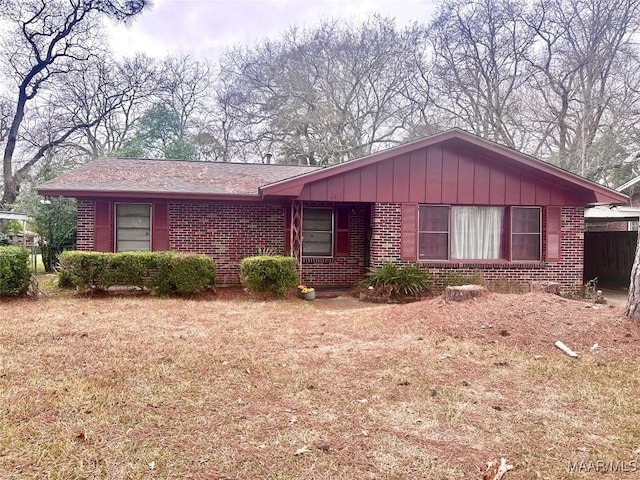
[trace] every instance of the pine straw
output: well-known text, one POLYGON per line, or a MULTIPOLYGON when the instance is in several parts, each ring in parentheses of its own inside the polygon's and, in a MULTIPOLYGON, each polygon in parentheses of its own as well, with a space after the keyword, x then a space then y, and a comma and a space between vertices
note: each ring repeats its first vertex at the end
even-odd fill
MULTIPOLYGON (((594 460, 632 461, 640 445, 640 328, 624 318, 620 307, 585 308, 586 303, 542 294, 490 295, 475 301, 448 303, 438 298, 404 306, 363 306, 353 309, 319 309, 318 305, 297 300, 265 302, 221 295, 209 301, 143 298, 59 298, 3 302, 0 323, 0 478, 134 478, 328 479, 333 478, 478 478, 485 462, 502 455, 517 466, 505 478, 593 478, 594 473, 567 474, 568 461, 594 460), (579 360, 570 359, 552 345, 559 339, 581 354, 579 360), (305 445, 310 452, 294 455, 305 445)), ((622 478, 620 472, 597 477, 622 478)))

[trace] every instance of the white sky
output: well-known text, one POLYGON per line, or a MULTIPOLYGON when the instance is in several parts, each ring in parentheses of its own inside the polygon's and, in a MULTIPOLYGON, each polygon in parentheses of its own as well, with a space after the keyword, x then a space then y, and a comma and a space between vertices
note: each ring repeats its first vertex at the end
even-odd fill
POLYGON ((238 43, 249 44, 268 36, 276 35, 291 26, 303 26, 312 25, 321 19, 338 18, 361 20, 375 13, 395 18, 399 26, 415 21, 426 23, 434 11, 433 0, 154 0, 154 6, 134 20, 130 26, 109 26, 110 40, 114 51, 121 55, 128 55, 140 51, 152 56, 160 57, 170 54, 188 53, 200 58, 217 59, 226 48, 238 43))

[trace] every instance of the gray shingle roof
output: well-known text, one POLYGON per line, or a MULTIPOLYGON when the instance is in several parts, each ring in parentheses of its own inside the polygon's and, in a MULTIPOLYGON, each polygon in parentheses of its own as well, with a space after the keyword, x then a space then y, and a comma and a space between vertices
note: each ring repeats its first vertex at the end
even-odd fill
POLYGON ((321 167, 269 164, 227 163, 169 160, 101 158, 63 174, 39 186, 37 190, 45 196, 48 192, 98 192, 180 194, 211 195, 258 195, 258 190, 261 186, 311 172, 321 167))

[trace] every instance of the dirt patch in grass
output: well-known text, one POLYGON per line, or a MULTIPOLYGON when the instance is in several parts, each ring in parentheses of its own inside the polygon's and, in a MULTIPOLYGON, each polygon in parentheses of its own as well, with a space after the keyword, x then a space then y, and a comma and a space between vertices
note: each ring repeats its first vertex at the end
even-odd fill
MULTIPOLYGON (((248 298, 240 292, 223 291, 208 299, 106 298, 58 298, 2 302, 0 324, 0 478, 169 478, 298 479, 478 478, 486 461, 505 455, 516 467, 504 479, 557 478, 594 478, 594 471, 568 472, 570 462, 612 461, 631 469, 640 449, 640 327, 624 318, 619 307, 592 308, 591 304, 542 294, 510 295, 491 294, 475 301, 448 303, 439 298, 406 305, 342 308, 341 304, 295 300, 263 301, 248 298), (578 359, 570 359, 552 345, 559 339, 581 354, 578 359)), ((634 478, 635 473, 614 471, 615 464, 597 478, 634 478)))

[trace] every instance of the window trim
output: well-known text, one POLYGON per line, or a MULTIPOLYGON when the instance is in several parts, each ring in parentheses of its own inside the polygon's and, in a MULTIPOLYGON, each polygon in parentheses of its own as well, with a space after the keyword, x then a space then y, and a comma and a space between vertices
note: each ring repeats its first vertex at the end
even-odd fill
POLYGON ((452 262, 451 255, 451 209, 452 205, 448 204, 418 204, 417 232, 416 253, 418 261, 423 262, 438 262, 436 263, 452 262), (420 237, 421 233, 447 233, 447 259, 420 259, 420 237), (446 232, 428 231, 424 231, 420 230, 420 206, 435 207, 447 207, 447 211, 448 217, 447 221, 448 225, 448 229, 446 232))
MULTIPOLYGON (((131 202, 122 201, 118 202, 113 202, 113 253, 121 253, 118 249, 118 205, 149 205, 149 252, 152 252, 154 247, 153 242, 153 203, 147 202, 131 202)), ((124 250, 121 252, 129 252, 132 250, 124 250)))
POLYGON ((543 261, 543 222, 542 207, 538 206, 521 206, 515 205, 509 207, 510 213, 509 217, 510 219, 509 246, 509 261, 513 263, 539 263, 543 261), (513 212, 515 208, 522 209, 534 209, 538 210, 538 220, 539 232, 534 234, 532 233, 518 233, 515 235, 537 235, 539 239, 538 260, 513 260, 513 250, 512 246, 514 233, 513 230, 513 212))
POLYGON ((336 228, 335 221, 336 221, 335 214, 335 208, 332 206, 316 206, 310 207, 303 206, 302 213, 302 223, 301 227, 302 241, 302 259, 333 259, 335 256, 335 232, 336 228), (305 217, 304 212, 307 210, 327 210, 331 212, 331 231, 330 246, 331 250, 329 255, 304 255, 304 219, 305 217))
POLYGON ((543 238, 545 225, 543 219, 543 208, 539 206, 501 205, 468 205, 436 204, 418 203, 418 210, 416 252, 416 259, 418 263, 425 264, 441 264, 439 265, 452 264, 460 265, 467 264, 473 265, 504 264, 541 264, 544 262, 543 253, 543 238), (508 234, 507 236, 503 230, 503 235, 508 238, 505 246, 508 250, 503 258, 491 259, 455 259, 451 258, 451 243, 452 239, 451 228, 451 208, 468 206, 487 207, 499 206, 505 208, 505 223, 504 227, 508 234), (448 207, 449 219, 448 244, 447 259, 428 259, 420 258, 420 234, 426 232, 421 232, 419 225, 420 221, 420 207, 424 206, 439 207, 448 207), (512 255, 513 219, 513 208, 526 208, 537 209, 539 213, 539 221, 540 231, 537 235, 539 236, 539 258, 536 260, 513 260, 512 255))

